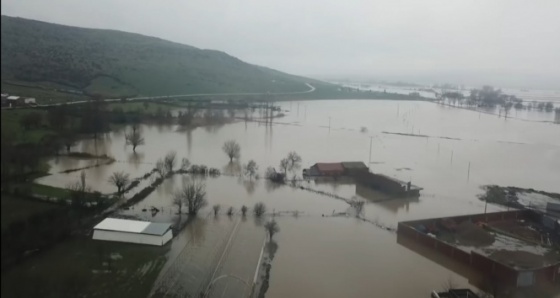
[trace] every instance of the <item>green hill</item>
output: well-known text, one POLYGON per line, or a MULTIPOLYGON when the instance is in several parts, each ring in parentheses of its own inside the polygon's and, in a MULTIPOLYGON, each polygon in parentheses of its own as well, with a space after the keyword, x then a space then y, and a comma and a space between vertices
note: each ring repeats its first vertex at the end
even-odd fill
POLYGON ((290 75, 266 68, 246 63, 225 53, 213 50, 205 50, 152 37, 110 30, 90 29, 66 26, 19 18, 1 16, 1 71, 3 92, 26 92, 33 90, 51 91, 55 90, 70 94, 82 92, 89 96, 99 95, 107 97, 135 96, 140 95, 163 95, 197 93, 243 92, 290 92, 307 90, 306 82, 319 83, 310 79, 290 75))

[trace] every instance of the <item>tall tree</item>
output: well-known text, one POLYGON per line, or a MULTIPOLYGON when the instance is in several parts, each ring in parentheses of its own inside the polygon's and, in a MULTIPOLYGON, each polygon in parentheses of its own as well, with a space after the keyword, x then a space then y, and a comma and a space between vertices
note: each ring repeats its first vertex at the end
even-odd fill
POLYGON ((117 194, 121 196, 122 192, 130 182, 129 174, 123 173, 125 172, 119 171, 121 172, 115 172, 110 176, 108 181, 112 184, 117 187, 117 194))
POLYGON ((225 142, 222 149, 230 159, 230 162, 232 162, 234 158, 239 159, 241 150, 240 145, 234 140, 230 140, 225 142))
POLYGON ((174 199, 183 199, 186 204, 188 209, 188 213, 192 215, 197 215, 198 211, 207 205, 206 195, 205 184, 201 182, 194 181, 183 185, 182 189, 175 193, 174 199))
POLYGON ((287 158, 289 162, 289 164, 288 168, 290 171, 294 171, 300 168, 301 166, 302 159, 301 156, 294 151, 292 151, 288 154, 287 158))
POLYGON ((253 211, 256 217, 261 217, 266 211, 266 207, 264 203, 260 202, 259 202, 255 204, 254 207, 253 211))
POLYGON ((243 166, 244 171, 245 175, 249 177, 251 181, 255 174, 256 176, 258 170, 258 166, 254 160, 250 160, 247 164, 243 166))
POLYGON ((135 129, 130 132, 125 134, 126 144, 129 145, 133 146, 133 152, 135 152, 136 147, 145 144, 145 141, 141 134, 140 130, 135 129))
POLYGON ((176 164, 176 151, 171 151, 167 153, 164 159, 164 162, 167 174, 168 173, 172 173, 174 168, 176 164))
POLYGON ((280 161, 280 168, 284 173, 285 177, 287 174, 287 172, 290 166, 290 161, 286 158, 285 158, 280 161))
POLYGON ((174 196, 173 201, 173 205, 177 206, 178 210, 178 214, 180 214, 182 213, 182 209, 184 202, 184 201, 183 197, 179 196, 174 196))
POLYGON ((273 237, 274 234, 280 231, 278 225, 275 220, 270 220, 272 221, 267 222, 264 226, 269 236, 269 240, 272 241, 273 237))

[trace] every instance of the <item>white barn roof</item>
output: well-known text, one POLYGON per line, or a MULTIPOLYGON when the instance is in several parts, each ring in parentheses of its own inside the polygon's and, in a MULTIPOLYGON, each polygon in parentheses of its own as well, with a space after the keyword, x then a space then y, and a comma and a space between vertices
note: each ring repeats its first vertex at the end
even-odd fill
POLYGON ((169 230, 171 225, 167 223, 154 223, 142 221, 122 219, 112 218, 107 218, 93 228, 96 230, 101 230, 122 232, 142 234, 157 235, 163 235, 169 230))

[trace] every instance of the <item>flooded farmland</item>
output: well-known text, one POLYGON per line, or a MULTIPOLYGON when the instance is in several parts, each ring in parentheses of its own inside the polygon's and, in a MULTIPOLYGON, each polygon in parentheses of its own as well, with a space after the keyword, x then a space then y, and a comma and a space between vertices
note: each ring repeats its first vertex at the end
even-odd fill
MULTIPOLYGON (((244 280, 252 279, 264 236, 264 229, 250 215, 242 223, 239 209, 244 205, 251 207, 257 202, 266 203, 268 213, 280 213, 277 219, 281 231, 275 237, 278 247, 270 272, 270 286, 266 297, 360 297, 376 293, 390 297, 410 297, 439 289, 449 279, 462 286, 473 287, 465 277, 398 244, 396 234, 373 224, 395 229, 398 221, 484 212, 485 204, 476 197, 482 193, 481 186, 491 184, 528 188, 560 193, 560 126, 549 122, 535 111, 508 118, 425 102, 347 100, 279 102, 285 116, 274 119, 272 124, 240 120, 234 123, 186 130, 173 126, 141 125, 146 144, 137 148, 135 155, 125 144, 124 133, 128 128, 122 127, 96 140, 82 140, 72 150, 98 155, 107 154, 115 159, 115 163, 85 169, 90 188, 107 194, 116 191, 107 179, 114 171, 125 171, 132 177, 140 177, 154 168, 156 161, 174 149, 179 159, 186 158, 193 164, 202 164, 219 169, 228 175, 204 178, 209 205, 199 213, 200 222, 185 227, 173 241, 151 293, 156 297, 163 291, 170 297, 200 292, 199 286, 209 277, 221 273, 239 276, 244 280), (342 200, 299 188, 275 185, 263 179, 248 180, 237 177, 242 165, 252 158, 258 163, 261 178, 267 166, 278 167, 279 161, 291 150, 302 155, 304 169, 318 162, 361 161, 369 165, 371 171, 409 181, 423 188, 420 198, 378 201, 380 194, 363 190, 352 183, 341 181, 326 182, 298 181, 298 186, 350 199, 355 196, 366 199, 363 217, 371 222, 359 221, 352 217, 332 217, 337 213, 346 211, 348 204, 342 200), (241 145, 241 159, 231 164, 222 150, 223 143, 231 138, 241 145), (201 277, 191 281, 193 289, 172 281, 182 277, 201 277), (222 214, 217 221, 210 212, 213 204, 222 205, 222 214), (232 206, 237 212, 231 219, 226 216, 224 210, 232 206), (223 251, 227 248, 227 257, 219 263, 223 251), (406 283, 399 282, 406 274, 411 274, 406 283), (194 238, 195 247, 189 239, 196 234, 203 237, 194 238)), ((162 183, 144 200, 127 210, 118 210, 119 215, 163 222, 177 220, 176 208, 172 204, 173 193, 186 181, 198 178, 187 175, 175 175, 162 183), (155 214, 145 211, 153 206, 161 211, 155 214)), ((63 175, 61 171, 94 165, 97 161, 59 157, 50 161, 52 175, 38 179, 39 183, 62 187, 79 178, 79 171, 63 175)), ((242 282, 216 284, 211 297, 228 297, 228 291, 247 294, 242 282)), ((488 204, 488 212, 505 208, 488 204)))

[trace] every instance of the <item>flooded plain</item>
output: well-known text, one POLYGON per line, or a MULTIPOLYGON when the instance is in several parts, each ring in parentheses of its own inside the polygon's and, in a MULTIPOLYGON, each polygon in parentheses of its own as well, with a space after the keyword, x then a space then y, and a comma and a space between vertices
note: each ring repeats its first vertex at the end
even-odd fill
MULTIPOLYGON (((550 192, 560 192, 560 125, 551 123, 536 111, 524 111, 513 119, 425 102, 403 101, 332 100, 278 103, 286 116, 274 119, 272 124, 240 120, 232 124, 185 129, 174 126, 145 125, 141 127, 146 144, 137 148, 135 155, 125 144, 124 136, 127 126, 114 131, 97 140, 82 140, 72 150, 100 155, 106 154, 116 159, 115 163, 85 170, 90 187, 103 193, 111 193, 116 190, 106 181, 114 171, 126 171, 132 177, 140 177, 153 169, 157 160, 173 149, 179 158, 188 158, 192 164, 202 164, 219 169, 226 174, 216 178, 206 178, 209 206, 220 204, 224 215, 219 223, 202 225, 210 234, 215 227, 226 225, 220 231, 229 231, 235 223, 226 221, 225 209, 232 206, 237 212, 243 204, 251 207, 257 202, 264 202, 269 212, 299 211, 297 216, 285 214, 277 218, 281 231, 275 237, 279 248, 272 264, 269 297, 362 297, 377 293, 388 297, 426 295, 432 290, 440 289, 449 277, 460 286, 470 286, 468 280, 446 267, 432 261, 398 244, 396 234, 351 217, 330 217, 333 213, 344 212, 348 207, 347 202, 302 189, 271 184, 263 179, 248 180, 236 177, 242 165, 252 158, 258 163, 261 177, 268 166, 278 167, 279 161, 291 151, 297 151, 303 158, 302 166, 306 168, 317 162, 362 161, 370 166, 370 171, 396 177, 422 187, 421 196, 415 199, 399 199, 377 202, 381 194, 362 189, 351 183, 300 181, 298 185, 348 198, 355 196, 367 199, 363 217, 387 227, 396 227, 398 221, 484 212, 485 204, 476 197, 482 193, 481 186, 491 184, 529 188, 550 192), (222 150, 223 143, 232 138, 241 145, 241 159, 231 164, 222 150)), ((128 210, 120 210, 119 214, 157 221, 174 221, 178 215, 171 202, 173 193, 186 181, 197 178, 187 175, 176 175, 165 181, 144 200, 128 210), (154 215, 141 210, 154 206, 162 211, 154 215)), ((63 175, 61 171, 93 165, 96 161, 59 157, 50 161, 52 175, 39 179, 39 183, 63 187, 78 179, 79 171, 63 175)), ((234 241, 250 240, 251 250, 258 252, 265 229, 258 228, 262 234, 258 237, 238 232, 234 241)), ((258 257, 252 253, 238 258, 246 258, 249 265, 244 263, 224 265, 241 270, 246 277, 258 257)), ((246 231, 260 226, 250 219, 240 228, 246 231)), ((488 211, 504 210, 501 206, 487 205, 488 211)), ((199 216, 208 217, 211 208, 206 206, 199 216)), ((186 246, 189 241, 177 240, 172 245, 186 246)), ((243 251, 234 245, 232 251, 243 251)))

